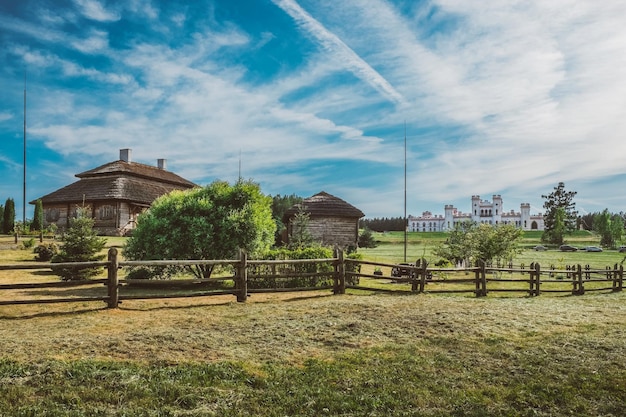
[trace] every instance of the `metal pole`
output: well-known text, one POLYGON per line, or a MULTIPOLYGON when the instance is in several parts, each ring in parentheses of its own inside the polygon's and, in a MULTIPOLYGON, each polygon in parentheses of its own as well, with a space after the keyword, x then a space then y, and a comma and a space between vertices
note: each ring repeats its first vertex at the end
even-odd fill
POLYGON ((24 71, 24 115, 23 138, 23 227, 26 223, 26 164, 26 71, 24 71))
POLYGON ((407 199, 407 151, 406 128, 406 120, 404 126, 404 170, 404 261, 406 264, 407 258, 407 199))

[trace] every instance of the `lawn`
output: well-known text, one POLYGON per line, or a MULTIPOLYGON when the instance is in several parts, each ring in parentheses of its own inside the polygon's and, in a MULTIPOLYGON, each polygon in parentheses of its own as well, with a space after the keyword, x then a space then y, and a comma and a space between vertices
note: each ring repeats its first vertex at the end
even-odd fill
MULTIPOLYGON (((326 292, 266 294, 253 294, 245 304, 237 304, 232 296, 124 302, 119 309, 107 310, 102 303, 0 306, 0 416, 428 416, 620 416, 626 403, 626 293, 589 294, 579 297, 522 296, 475 298, 470 296, 416 295, 407 296, 356 291, 336 297, 326 292)), ((554 251, 528 253, 556 263, 561 256, 578 256, 581 261, 610 252, 564 254, 554 251)), ((2 264, 29 260, 28 251, 1 249, 2 264)), ((438 240, 427 236, 411 236, 418 256, 438 240)), ((396 241, 374 256, 402 256, 403 244, 396 241)), ((621 254, 611 253, 611 260, 621 259, 621 254)))

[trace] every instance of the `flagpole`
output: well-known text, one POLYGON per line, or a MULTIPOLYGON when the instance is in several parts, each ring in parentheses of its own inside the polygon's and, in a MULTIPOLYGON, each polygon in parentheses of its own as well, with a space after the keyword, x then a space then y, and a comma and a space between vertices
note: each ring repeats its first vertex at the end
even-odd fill
POLYGON ((24 72, 24 109, 23 132, 23 225, 25 228, 26 220, 26 160, 26 69, 24 72))
POLYGON ((407 258, 407 150, 406 127, 406 120, 404 123, 404 261, 406 264, 407 258))

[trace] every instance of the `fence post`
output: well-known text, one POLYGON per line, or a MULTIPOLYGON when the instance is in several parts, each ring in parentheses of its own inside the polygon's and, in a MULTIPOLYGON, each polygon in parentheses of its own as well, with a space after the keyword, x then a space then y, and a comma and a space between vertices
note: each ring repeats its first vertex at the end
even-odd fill
POLYGON ((476 277, 475 284, 476 290, 475 288, 476 297, 487 296, 486 279, 486 263, 479 259, 478 264, 479 268, 476 273, 476 277))
POLYGON ((337 248, 335 251, 337 260, 336 262, 334 284, 333 293, 336 295, 341 294, 345 294, 346 284, 346 277, 345 273, 346 269, 345 266, 344 253, 342 249, 337 248))
POLYGON ((583 273, 582 266, 578 263, 576 273, 574 277, 574 282, 572 294, 575 295, 582 295, 585 293, 583 281, 583 273))
POLYGON ((614 292, 618 292, 622 291, 623 283, 623 265, 619 265, 619 269, 617 264, 616 263, 614 267, 613 278, 613 286, 612 291, 614 292))
POLYGON ((244 250, 240 250, 240 262, 237 268, 237 281, 238 283, 237 302, 246 302, 248 294, 247 291, 247 254, 244 250))
POLYGON ((108 250, 108 263, 107 277, 108 297, 107 308, 117 308, 119 303, 119 289, 118 270, 119 266, 118 255, 118 250, 113 247, 108 250))
MULTIPOLYGON (((531 293, 531 296, 539 296, 540 294, 540 284, 541 286, 540 278, 541 274, 540 265, 538 262, 534 264, 534 293, 531 293)), ((531 276, 531 291, 533 288, 533 279, 531 276)))
POLYGON ((420 294, 425 292, 425 288, 426 280, 428 276, 428 270, 427 272, 428 265, 427 260, 423 259, 422 258, 420 278, 419 289, 420 294))

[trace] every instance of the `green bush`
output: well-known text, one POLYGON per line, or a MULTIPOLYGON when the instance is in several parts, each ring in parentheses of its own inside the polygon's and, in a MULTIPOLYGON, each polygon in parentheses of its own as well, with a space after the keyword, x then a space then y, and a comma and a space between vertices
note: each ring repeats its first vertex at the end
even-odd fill
MULTIPOLYGON (((333 285, 333 275, 334 269, 332 264, 328 262, 313 262, 315 263, 299 264, 259 265, 254 266, 249 273, 248 278, 248 286, 251 288, 286 288, 309 287, 321 287, 333 285), (324 276, 316 276, 310 277, 298 275, 308 273, 324 273, 324 276), (278 274, 283 275, 280 277, 273 277, 278 274)), ((324 259, 333 258, 333 249, 321 246, 313 246, 302 248, 293 249, 281 248, 272 250, 266 253, 262 259, 267 260, 317 259, 324 259)))
POLYGON ((35 259, 37 261, 45 262, 49 261, 57 254, 59 250, 58 246, 54 243, 45 243, 41 244, 34 248, 34 253, 36 254, 35 259))
POLYGON ((28 249, 33 248, 35 244, 35 239, 33 238, 31 238, 27 240, 23 240, 21 244, 24 249, 28 249))
MULTIPOLYGON (((57 254, 51 259, 52 263, 77 262, 90 262, 103 260, 106 256, 98 254, 106 245, 106 239, 100 238, 93 229, 94 222, 92 218, 86 216, 83 210, 79 210, 78 217, 70 220, 70 225, 63 239, 64 243, 57 254)), ((53 265, 52 270, 64 280, 84 280, 99 273, 103 269, 100 267, 86 268, 64 267, 54 267, 53 265)))

